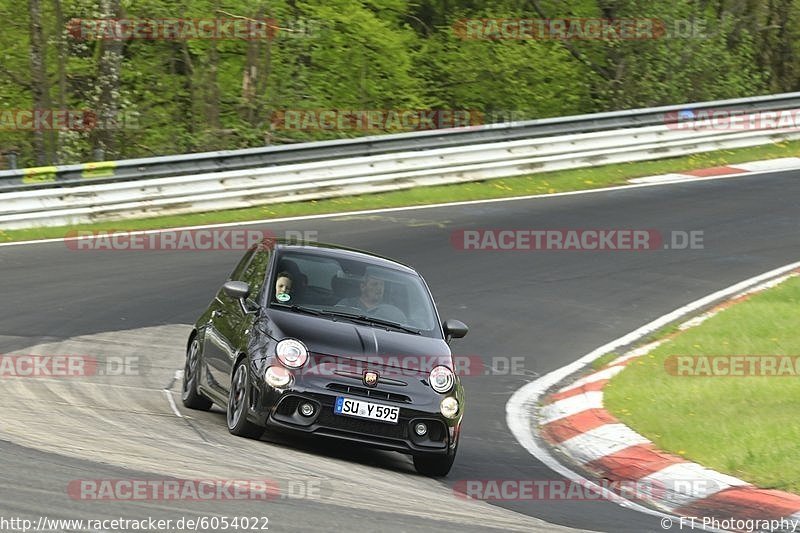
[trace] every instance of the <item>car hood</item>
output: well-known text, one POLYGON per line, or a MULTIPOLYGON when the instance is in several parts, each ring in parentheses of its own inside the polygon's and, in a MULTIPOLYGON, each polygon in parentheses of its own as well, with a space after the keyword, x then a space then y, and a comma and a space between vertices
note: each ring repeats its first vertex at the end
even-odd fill
POLYGON ((337 320, 272 309, 269 313, 270 324, 268 334, 275 339, 291 337, 302 341, 313 354, 371 362, 380 362, 385 366, 422 367, 430 367, 440 363, 453 369, 450 347, 444 340, 358 324, 345 319, 337 320))

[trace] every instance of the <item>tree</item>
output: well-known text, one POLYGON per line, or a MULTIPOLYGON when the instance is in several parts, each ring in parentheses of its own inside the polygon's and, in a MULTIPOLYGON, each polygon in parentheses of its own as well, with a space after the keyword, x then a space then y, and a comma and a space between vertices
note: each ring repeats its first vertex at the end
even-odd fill
MULTIPOLYGON (((42 12, 39 0, 29 0, 28 4, 30 31, 30 64, 31 78, 30 87, 34 111, 42 112, 50 109, 49 82, 46 73, 45 56, 46 50, 42 22, 42 12)), ((32 143, 36 166, 44 166, 48 163, 49 158, 45 144, 44 130, 34 122, 32 132, 32 143)))
MULTIPOLYGON (((100 56, 97 71, 95 105, 98 123, 98 127, 94 131, 92 146, 94 150, 100 149, 108 156, 116 156, 116 141, 115 134, 118 122, 120 95, 120 72, 122 61, 122 41, 113 38, 100 41, 100 56)), ((121 19, 120 0, 101 0, 101 18, 106 19, 113 28, 112 35, 121 35, 121 24, 114 19, 121 19)))

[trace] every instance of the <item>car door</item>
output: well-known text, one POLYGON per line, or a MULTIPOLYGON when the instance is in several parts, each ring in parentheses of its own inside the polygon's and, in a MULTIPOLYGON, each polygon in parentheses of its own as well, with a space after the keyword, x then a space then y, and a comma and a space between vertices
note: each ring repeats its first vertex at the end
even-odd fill
MULTIPOLYGON (((234 348, 230 343, 230 316, 239 306, 238 302, 232 299, 220 288, 210 306, 210 313, 203 337, 203 358, 205 365, 204 385, 219 394, 227 394, 229 377, 228 366, 228 361, 234 348)), ((241 280, 255 253, 253 249, 246 253, 226 281, 241 280)))
MULTIPOLYGON (((221 291, 220 299, 223 304, 214 319, 215 339, 214 337, 216 358, 213 362, 217 389, 221 394, 228 395, 234 365, 239 354, 246 351, 249 337, 256 314, 252 312, 246 313, 239 302, 221 291)), ((256 304, 261 301, 260 293, 264 285, 264 280, 271 255, 269 250, 258 250, 253 255, 245 268, 235 281, 245 281, 250 287, 250 294, 247 305, 248 309, 255 309, 256 304)))

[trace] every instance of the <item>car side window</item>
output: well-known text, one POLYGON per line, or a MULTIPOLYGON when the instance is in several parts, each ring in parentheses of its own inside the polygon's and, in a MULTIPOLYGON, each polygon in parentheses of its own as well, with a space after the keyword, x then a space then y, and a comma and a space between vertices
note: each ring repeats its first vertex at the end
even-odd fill
POLYGON ((241 280, 250 284, 250 299, 256 301, 260 301, 260 294, 263 287, 270 258, 270 254, 268 250, 260 250, 254 254, 251 260, 245 270, 241 280))
POLYGON ((254 250, 252 249, 247 252, 239 262, 230 275, 227 281, 241 281, 244 273, 245 269, 254 255, 254 250))

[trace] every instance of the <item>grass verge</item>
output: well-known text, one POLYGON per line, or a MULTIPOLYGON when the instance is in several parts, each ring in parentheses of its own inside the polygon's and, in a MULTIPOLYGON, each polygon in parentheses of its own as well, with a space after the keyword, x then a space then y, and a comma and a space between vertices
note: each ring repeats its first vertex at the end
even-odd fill
POLYGON ((632 178, 752 161, 796 156, 800 156, 800 140, 740 149, 718 151, 660 160, 609 165, 460 184, 422 187, 394 192, 311 201, 277 204, 250 208, 182 215, 167 216, 57 227, 48 227, 0 231, 0 242, 53 238, 63 237, 68 231, 83 230, 141 230, 249 221, 266 219, 417 205, 508 197, 590 189, 622 184, 632 178))
POLYGON ((654 442, 659 447, 716 470, 733 475, 762 487, 780 489, 800 493, 800 425, 797 420, 800 409, 800 372, 794 375, 748 377, 695 375, 687 376, 677 375, 671 356, 718 356, 727 355, 800 356, 800 277, 793 277, 776 287, 757 294, 720 312, 698 326, 677 334, 649 354, 635 360, 604 389, 604 402, 608 410, 625 423, 654 442))
POLYGON ((591 364, 592 370, 600 370, 605 366, 621 356, 621 354, 614 352, 610 352, 594 360, 591 364))

